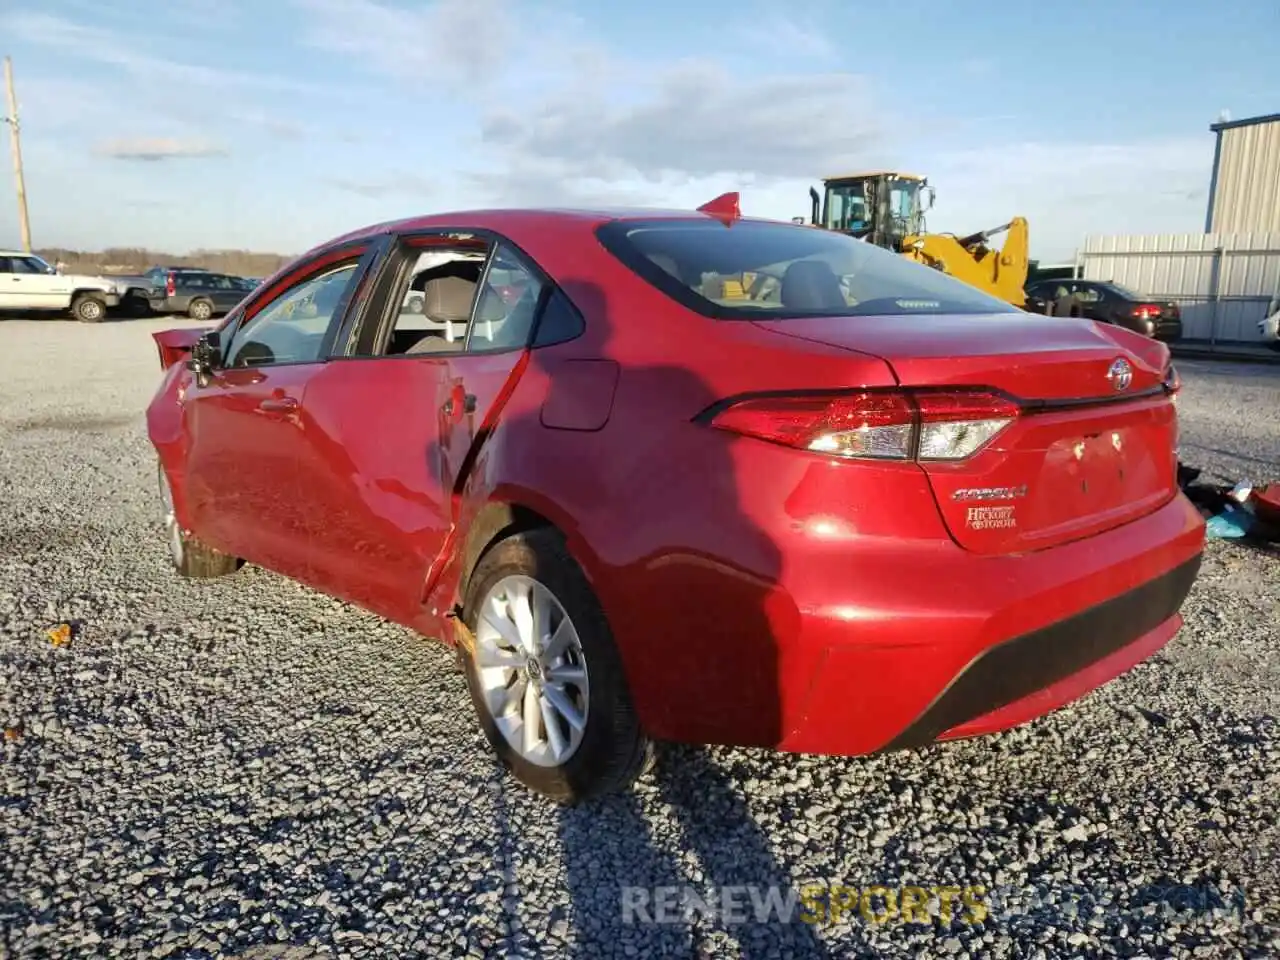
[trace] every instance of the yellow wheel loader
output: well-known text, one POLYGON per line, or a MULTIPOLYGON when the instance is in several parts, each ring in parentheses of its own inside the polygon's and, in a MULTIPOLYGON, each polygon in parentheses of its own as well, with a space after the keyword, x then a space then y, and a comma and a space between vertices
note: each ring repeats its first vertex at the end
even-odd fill
POLYGON ((813 225, 839 231, 901 254, 953 276, 1021 308, 1025 305, 1024 285, 1029 271, 1029 232, 1027 220, 1019 216, 1000 226, 962 237, 926 233, 924 213, 933 205, 934 191, 925 177, 894 171, 879 171, 824 178, 825 195, 811 187, 812 212, 810 219, 813 225), (988 245, 993 236, 1008 232, 999 250, 988 245))

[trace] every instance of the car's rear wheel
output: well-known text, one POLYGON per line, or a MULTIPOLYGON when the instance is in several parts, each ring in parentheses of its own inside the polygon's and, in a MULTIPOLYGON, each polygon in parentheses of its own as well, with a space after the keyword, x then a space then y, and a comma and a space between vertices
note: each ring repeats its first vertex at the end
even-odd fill
POLYGON ((619 655, 601 606, 557 531, 540 529, 505 538, 484 555, 470 579, 462 616, 475 648, 459 650, 470 693, 483 731, 503 764, 526 786, 561 803, 573 803, 627 787, 643 770, 653 751, 635 716, 619 655))
POLYGON ((188 310, 189 318, 199 321, 204 321, 211 318, 214 311, 213 304, 207 300, 196 300, 190 303, 188 310))
POLYGON ((165 469, 160 464, 158 471, 161 501, 167 542, 171 561, 179 575, 195 578, 212 578, 234 573, 243 564, 240 559, 214 550, 182 530, 175 511, 172 490, 165 469))
POLYGON ((92 294, 79 294, 73 300, 71 306, 71 312, 76 319, 82 322, 98 322, 105 318, 107 309, 105 300, 92 294))

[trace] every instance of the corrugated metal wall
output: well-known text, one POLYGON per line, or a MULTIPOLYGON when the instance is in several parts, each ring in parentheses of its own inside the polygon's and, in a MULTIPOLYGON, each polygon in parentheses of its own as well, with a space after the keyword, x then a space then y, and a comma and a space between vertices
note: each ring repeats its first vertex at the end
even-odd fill
POLYGON ((1258 231, 1280 231, 1280 121, 1223 128, 1219 134, 1221 141, 1210 228, 1215 233, 1258 231))
POLYGON ((1259 340, 1258 321, 1264 318, 1269 301, 1280 293, 1280 231, 1255 233, 1105 236, 1088 236, 1078 256, 1084 279, 1113 280, 1151 297, 1179 302, 1184 324, 1184 339, 1217 342, 1254 342, 1259 340))

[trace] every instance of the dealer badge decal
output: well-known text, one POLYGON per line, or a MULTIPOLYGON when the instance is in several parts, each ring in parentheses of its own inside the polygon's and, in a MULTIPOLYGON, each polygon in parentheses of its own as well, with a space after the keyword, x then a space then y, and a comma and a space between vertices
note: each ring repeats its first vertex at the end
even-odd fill
POLYGON ((967 526, 974 530, 1015 528, 1017 524, 1014 506, 976 506, 967 508, 967 526))

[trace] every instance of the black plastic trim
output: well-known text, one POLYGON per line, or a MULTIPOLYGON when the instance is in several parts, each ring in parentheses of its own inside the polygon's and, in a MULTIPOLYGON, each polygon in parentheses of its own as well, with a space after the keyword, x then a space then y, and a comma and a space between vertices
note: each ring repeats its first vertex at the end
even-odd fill
POLYGON ((992 647, 969 664, 914 722, 878 752, 926 746, 948 730, 1013 703, 1078 672, 1133 643, 1178 612, 1196 580, 1203 557, 1200 553, 1185 563, 1135 589, 1059 622, 992 647))

